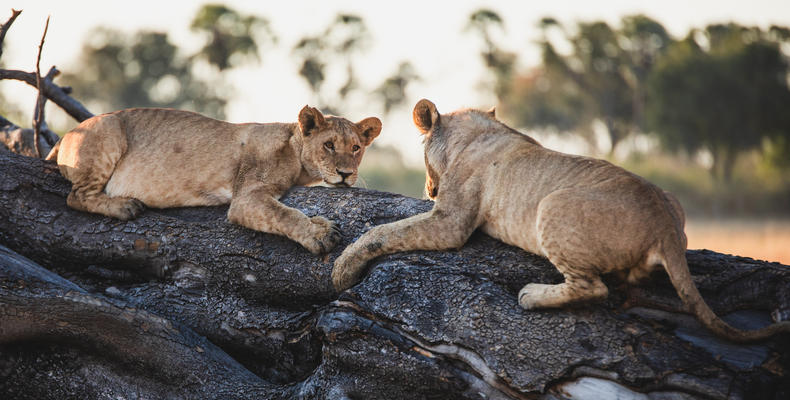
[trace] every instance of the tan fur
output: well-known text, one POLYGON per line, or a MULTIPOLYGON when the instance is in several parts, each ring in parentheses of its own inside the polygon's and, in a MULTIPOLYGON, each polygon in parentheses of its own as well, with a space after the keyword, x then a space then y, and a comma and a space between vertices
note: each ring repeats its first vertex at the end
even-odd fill
POLYGON ((625 277, 630 284, 647 278, 654 269, 662 267, 666 269, 681 298, 702 323, 719 335, 737 341, 758 340, 779 332, 790 332, 790 323, 783 322, 758 331, 744 332, 733 328, 719 319, 705 303, 692 281, 685 259, 686 242, 683 211, 675 198, 642 178, 602 160, 559 153, 542 147, 535 141, 496 120, 493 111, 464 110, 440 115, 431 101, 422 100, 414 107, 414 122, 424 135, 427 175, 426 190, 436 201, 432 211, 373 228, 345 250, 335 263, 332 276, 337 291, 346 289, 359 280, 367 262, 380 255, 409 250, 441 250, 461 247, 475 229, 479 228, 495 238, 548 258, 564 276, 566 282, 555 285, 529 283, 519 292, 518 303, 526 309, 557 307, 606 298, 608 291, 600 278, 601 274, 615 272, 625 277))
POLYGON ((373 117, 354 123, 342 118, 322 115, 317 109, 306 106, 300 111, 298 123, 234 124, 216 120, 191 112, 168 109, 127 109, 90 118, 65 135, 48 156, 48 160, 56 160, 63 175, 73 183, 66 203, 73 208, 126 220, 136 217, 145 206, 157 208, 230 204, 228 215, 230 221, 256 230, 283 235, 299 243, 313 253, 328 252, 340 238, 333 223, 320 216, 309 218, 298 210, 284 206, 277 200, 290 187, 323 181, 336 186, 352 186, 357 179, 357 169, 366 148, 381 131, 381 122, 373 117))

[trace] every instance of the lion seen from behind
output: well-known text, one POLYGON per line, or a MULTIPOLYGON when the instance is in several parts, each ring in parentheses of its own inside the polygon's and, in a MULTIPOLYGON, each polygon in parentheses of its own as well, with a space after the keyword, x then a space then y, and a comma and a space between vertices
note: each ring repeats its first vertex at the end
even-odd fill
POLYGON ((548 258, 564 276, 565 282, 553 285, 529 283, 518 293, 518 302, 524 309, 551 308, 604 299, 609 292, 599 275, 614 272, 633 284, 643 281, 656 269, 664 267, 682 300, 704 325, 720 336, 735 341, 760 340, 779 332, 790 332, 790 322, 781 322, 756 331, 737 330, 719 319, 705 303, 693 282, 685 258, 684 212, 673 196, 638 176, 602 160, 565 154, 544 148, 531 138, 508 127, 495 118, 494 111, 484 112, 468 109, 440 115, 432 102, 422 99, 414 108, 412 119, 424 138, 427 177, 426 192, 436 201, 431 211, 373 228, 344 250, 335 263, 331 278, 337 291, 345 290, 359 280, 368 261, 381 255, 410 250, 441 250, 461 247, 477 228, 502 241, 548 258))

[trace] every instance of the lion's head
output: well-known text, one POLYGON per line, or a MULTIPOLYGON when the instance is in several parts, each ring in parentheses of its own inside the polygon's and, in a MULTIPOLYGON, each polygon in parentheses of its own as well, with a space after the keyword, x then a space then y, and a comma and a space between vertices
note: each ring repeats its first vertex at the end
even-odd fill
POLYGON ((303 145, 301 157, 304 168, 313 176, 321 179, 328 184, 338 187, 348 187, 354 184, 358 176, 358 167, 362 159, 365 150, 380 133, 382 125, 378 118, 370 117, 356 123, 351 122, 344 118, 332 116, 325 116, 315 108, 306 106, 299 112, 298 123, 303 139, 303 145))
POLYGON ((414 123, 424 138, 425 161, 426 167, 426 193, 430 199, 435 199, 439 195, 440 178, 446 171, 448 164, 448 160, 461 151, 479 135, 492 132, 500 132, 504 134, 515 134, 532 143, 537 144, 533 139, 518 132, 497 120, 495 116, 495 108, 485 111, 470 109, 463 109, 447 114, 439 114, 434 103, 426 99, 421 99, 415 106, 413 112, 413 119, 414 123))
POLYGON ((467 136, 472 131, 476 130, 471 121, 472 117, 483 117, 495 121, 493 107, 488 113, 469 109, 457 111, 453 113, 440 115, 434 103, 426 99, 422 99, 415 106, 413 112, 413 122, 424 137, 426 173, 426 181, 425 188, 428 198, 435 199, 439 193, 440 178, 444 173, 447 167, 450 148, 456 148, 462 139, 460 136, 467 136))

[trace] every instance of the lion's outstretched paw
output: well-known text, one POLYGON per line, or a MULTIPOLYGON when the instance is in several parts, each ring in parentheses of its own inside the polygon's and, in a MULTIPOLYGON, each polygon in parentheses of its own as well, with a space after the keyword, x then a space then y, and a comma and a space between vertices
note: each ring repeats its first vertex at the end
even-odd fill
POLYGON ((544 306, 542 301, 545 297, 547 289, 553 285, 531 283, 526 285, 519 291, 518 298, 519 305, 523 308, 529 310, 539 308, 544 306))
POLYGON ((335 261, 332 273, 333 286, 338 293, 347 289, 354 285, 359 279, 359 277, 365 265, 365 261, 353 255, 347 248, 335 261))
POLYGON ((342 237, 339 227, 334 223, 323 217, 317 216, 311 218, 311 233, 308 239, 302 245, 314 254, 322 254, 330 251, 341 241, 342 237))

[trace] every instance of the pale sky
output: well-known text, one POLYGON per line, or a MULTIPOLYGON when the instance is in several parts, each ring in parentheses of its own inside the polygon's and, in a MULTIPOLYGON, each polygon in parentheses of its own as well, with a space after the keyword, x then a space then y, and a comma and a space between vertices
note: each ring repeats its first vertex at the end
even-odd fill
MULTIPOLYGON (((357 60, 356 69, 364 87, 372 89, 385 77, 393 73, 402 59, 411 61, 422 79, 409 88, 407 105, 384 119, 384 128, 378 142, 397 145, 411 165, 422 164, 422 150, 417 132, 411 123, 411 107, 421 98, 429 98, 443 113, 463 107, 489 108, 493 103, 493 97, 478 87, 485 74, 479 57, 480 43, 476 37, 462 31, 469 15, 484 6, 498 12, 504 19, 505 31, 496 37, 503 48, 519 53, 519 62, 522 68, 537 64, 539 55, 534 42, 538 37, 536 23, 540 17, 552 16, 565 23, 601 19, 616 25, 622 16, 643 13, 658 20, 675 36, 684 36, 691 27, 702 27, 710 23, 735 21, 742 24, 767 27, 773 24, 790 26, 790 0, 739 0, 586 1, 564 0, 538 1, 481 1, 475 0, 423 1, 309 1, 305 0, 263 1, 228 0, 220 2, 240 11, 267 17, 280 40, 276 48, 263 51, 262 62, 231 72, 231 81, 235 86, 235 96, 225 112, 231 122, 260 122, 295 121, 300 108, 312 100, 308 86, 297 74, 298 65, 289 52, 297 40, 305 35, 318 33, 340 12, 357 14, 363 17, 373 38, 372 47, 357 60)), ((83 41, 91 28, 101 25, 132 32, 143 28, 168 32, 172 41, 188 53, 198 49, 202 38, 189 31, 189 22, 204 1, 116 1, 10 0, 0 7, 0 20, 6 21, 12 8, 24 10, 7 35, 3 60, 6 68, 34 70, 37 48, 47 14, 52 17, 41 63, 43 72, 54 64, 62 71, 72 71, 83 41)), ((27 113, 35 102, 35 90, 25 84, 0 81, 0 88, 7 99, 14 99, 27 113)), ((383 113, 377 103, 360 100, 346 116, 353 121, 383 113)))

